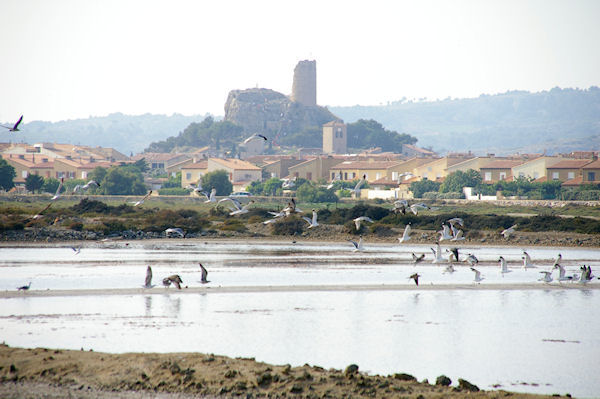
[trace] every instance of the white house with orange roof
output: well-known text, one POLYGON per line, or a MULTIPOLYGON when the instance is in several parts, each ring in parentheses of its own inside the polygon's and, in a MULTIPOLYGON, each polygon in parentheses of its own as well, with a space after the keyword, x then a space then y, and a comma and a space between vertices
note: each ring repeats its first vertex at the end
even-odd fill
POLYGON ((208 167, 208 160, 200 160, 202 161, 190 163, 185 165, 181 168, 181 184, 183 188, 192 186, 195 187, 198 181, 201 177, 207 173, 208 167))
POLYGON ((234 191, 241 190, 245 190, 250 183, 254 181, 262 181, 262 169, 248 162, 239 159, 225 158, 227 159, 217 158, 208 158, 207 171, 208 173, 219 170, 224 170, 228 173, 230 182, 233 183, 234 191))

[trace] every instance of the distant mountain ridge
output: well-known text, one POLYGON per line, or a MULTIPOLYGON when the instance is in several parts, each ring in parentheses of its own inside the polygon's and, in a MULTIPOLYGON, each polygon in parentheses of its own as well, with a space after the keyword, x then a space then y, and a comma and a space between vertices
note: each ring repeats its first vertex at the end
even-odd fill
POLYGON ((586 90, 557 88, 536 93, 513 91, 495 95, 482 95, 477 98, 444 100, 431 102, 411 102, 404 100, 380 106, 328 107, 348 124, 360 119, 375 119, 389 129, 409 134, 418 138, 418 146, 429 147, 442 154, 451 151, 471 151, 481 153, 545 152, 549 154, 579 150, 600 149, 600 88, 593 86, 586 90))
MULTIPOLYGON (((167 115, 147 114, 131 116, 120 113, 114 113, 106 116, 53 122, 36 121, 22 124, 20 132, 8 134, 0 131, 0 142, 26 142, 30 144, 45 142, 68 143, 94 146, 111 147, 126 155, 142 152, 151 142, 165 139, 176 135, 191 123, 201 121, 210 114, 185 116, 180 114, 167 115)), ((23 119, 27 121, 27 114, 23 119)))

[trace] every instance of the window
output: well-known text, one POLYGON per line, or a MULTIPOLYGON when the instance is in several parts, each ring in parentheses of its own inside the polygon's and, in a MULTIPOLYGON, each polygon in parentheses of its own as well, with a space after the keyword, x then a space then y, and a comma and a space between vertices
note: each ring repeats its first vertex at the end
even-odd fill
POLYGON ((396 181, 397 179, 398 181, 398 172, 392 172, 392 180, 396 181))
POLYGON ((335 180, 335 172, 332 172, 331 176, 331 180, 335 180))
POLYGON ((22 171, 22 178, 27 178, 28 174, 26 170, 22 171))
POLYGON ((82 179, 87 179, 87 171, 82 171, 82 174, 81 172, 82 179))
POLYGON ((312 172, 307 172, 307 180, 312 180, 312 172))
POLYGON ((568 179, 574 179, 575 177, 575 172, 568 172, 568 179))
POLYGON ((492 176, 491 172, 485 172, 484 175, 484 180, 487 181, 491 181, 492 177, 492 176))
POLYGON ((376 180, 380 179, 381 178, 381 174, 382 173, 378 172, 376 174, 376 180))
POLYGON ((189 180, 191 179, 191 175, 193 175, 189 172, 186 172, 186 179, 189 180))
POLYGON ((499 175, 499 180, 504 180, 506 177, 506 172, 500 172, 499 175))
POLYGON ((586 180, 591 181, 595 181, 595 172, 588 172, 588 179, 586 180))
POLYGON ((554 180, 558 180, 559 178, 559 172, 552 172, 552 179, 554 180))
POLYGON ((347 172, 344 172, 344 180, 348 180, 348 176, 347 172))

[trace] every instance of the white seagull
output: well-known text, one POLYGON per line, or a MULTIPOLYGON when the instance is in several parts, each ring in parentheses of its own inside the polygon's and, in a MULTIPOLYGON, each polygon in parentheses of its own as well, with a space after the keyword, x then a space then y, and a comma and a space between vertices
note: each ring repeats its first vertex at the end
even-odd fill
POLYGON ((75 255, 79 254, 81 250, 81 246, 77 246, 79 247, 71 247, 71 248, 74 252, 75 255))
POLYGON ((441 247, 438 241, 436 244, 436 249, 432 248, 430 248, 434 256, 434 261, 433 259, 432 263, 440 263, 444 261, 444 259, 442 256, 441 247))
POLYGON ((168 238, 174 236, 172 235, 176 235, 182 238, 186 237, 185 236, 185 232, 180 228, 168 228, 164 231, 165 233, 168 238))
POLYGON ((267 137, 263 136, 265 135, 257 134, 253 134, 253 135, 244 140, 244 144, 246 144, 250 142, 251 141, 259 139, 257 140, 260 140, 261 139, 265 141, 267 140, 267 137))
POLYGON ((406 242, 411 239, 410 235, 412 230, 410 221, 406 226, 403 233, 402 237, 399 237, 398 239, 400 243, 402 243, 406 242))
POLYGON ((426 210, 430 210, 431 208, 427 205, 423 203, 418 203, 416 204, 412 204, 410 207, 411 210, 413 214, 418 215, 419 210, 426 209, 426 210))
POLYGON ((50 199, 53 201, 57 200, 60 197, 61 193, 60 193, 62 189, 64 181, 64 177, 63 179, 62 177, 59 185, 54 196, 50 199))
POLYGON ((0 125, 1 126, 5 128, 9 129, 10 133, 11 132, 21 131, 18 128, 23 119, 23 115, 21 115, 19 119, 12 127, 8 126, 0 125))
POLYGON ((464 227, 464 221, 462 218, 456 217, 448 220, 446 221, 452 226, 454 226, 455 223, 461 226, 462 227, 464 227))
POLYGON ((438 231, 439 235, 440 233, 439 241, 447 240, 451 240, 453 237, 450 227, 446 224, 442 224, 442 230, 438 231))
POLYGON ((479 283, 484 279, 484 278, 478 270, 472 267, 470 269, 475 273, 474 280, 474 282, 479 283))
POLYGON ((570 281, 574 280, 575 277, 566 275, 566 271, 563 266, 562 267, 559 263, 555 263, 553 267, 553 269, 558 269, 559 271, 559 275, 557 279, 559 282, 564 281, 570 281))
POLYGON ((557 257, 554 262, 555 265, 560 263, 562 260, 562 255, 559 253, 557 256, 557 257))
POLYGON ((460 262, 459 256, 459 252, 458 248, 454 247, 453 248, 447 249, 446 248, 446 252, 449 252, 448 258, 448 262, 452 263, 453 262, 460 262))
POLYGON ((532 262, 532 260, 529 254, 525 251, 523 251, 523 255, 521 259, 523 260, 523 268, 525 269, 532 268, 536 268, 536 267, 532 262))
POLYGON ((152 284, 152 270, 150 266, 147 266, 145 281, 144 285, 141 287, 146 288, 152 288, 155 286, 153 285, 152 284))
POLYGON ((478 263, 479 262, 477 257, 473 254, 468 254, 468 257, 464 260, 472 267, 477 265, 478 263))
POLYGON ((511 272, 513 272, 512 271, 508 269, 507 264, 504 257, 500 256, 498 260, 498 261, 500 264, 500 272, 502 275, 503 278, 504 276, 504 274, 511 272))
POLYGON ((317 221, 317 212, 314 208, 312 211, 312 219, 309 218, 305 216, 302 217, 303 221, 304 219, 308 224, 308 229, 319 226, 318 222, 317 221))
POLYGON ((517 228, 518 224, 515 224, 510 227, 504 230, 500 233, 506 239, 508 239, 514 232, 515 234, 515 229, 517 228))
POLYGON ((456 270, 452 264, 450 264, 446 266, 443 272, 444 274, 447 273, 452 273, 456 271, 456 270))
POLYGON ((373 223, 373 220, 370 218, 366 216, 361 216, 354 219, 353 220, 355 224, 356 228, 356 230, 359 230, 361 225, 361 222, 368 222, 373 223))
POLYGON ((366 175, 367 174, 363 175, 362 179, 359 180, 355 186, 351 191, 353 197, 356 198, 360 198, 360 196, 361 190, 360 192, 361 187, 366 181, 366 175))
POLYGON ((136 207, 142 205, 147 198, 152 194, 152 190, 150 190, 143 198, 137 201, 132 201, 128 203, 132 203, 134 207, 136 207))
POLYGON ((463 235, 463 230, 461 229, 455 228, 454 225, 451 225, 452 237, 450 240, 451 241, 458 241, 465 240, 465 238, 463 235))
POLYGON ((352 240, 346 240, 352 243, 354 247, 353 252, 365 251, 364 250, 362 236, 363 235, 359 236, 359 240, 360 241, 356 242, 352 240))
POLYGON ((546 283, 549 283, 553 281, 552 274, 552 272, 544 271, 539 272, 544 276, 537 280, 540 281, 542 281, 546 283))
POLYGON ((210 194, 206 194, 206 192, 201 192, 206 198, 207 199, 203 202, 206 203, 212 203, 217 202, 216 197, 216 188, 213 187, 210 194))

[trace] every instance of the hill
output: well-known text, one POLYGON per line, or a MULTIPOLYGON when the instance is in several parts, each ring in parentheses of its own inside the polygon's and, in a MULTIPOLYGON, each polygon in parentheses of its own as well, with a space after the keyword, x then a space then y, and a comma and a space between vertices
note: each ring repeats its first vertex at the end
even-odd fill
POLYGON ((477 98, 463 99, 449 99, 431 102, 414 102, 404 99, 382 106, 328 107, 331 111, 348 123, 361 119, 375 119, 387 128, 417 137, 419 146, 430 147, 439 153, 470 150, 477 153, 491 152, 499 155, 516 152, 546 152, 550 154, 575 150, 600 149, 600 88, 592 87, 586 90, 555 88, 551 90, 534 93, 522 91, 513 91, 495 95, 482 95, 477 98))
POLYGON ((68 143, 95 146, 111 147, 127 155, 141 152, 150 142, 162 140, 168 137, 176 135, 191 123, 202 121, 206 115, 195 115, 187 116, 179 114, 167 115, 146 114, 133 116, 120 113, 114 113, 107 116, 54 122, 35 121, 23 124, 20 132, 10 134, 2 132, 0 141, 15 141, 33 143, 47 142, 68 143))

